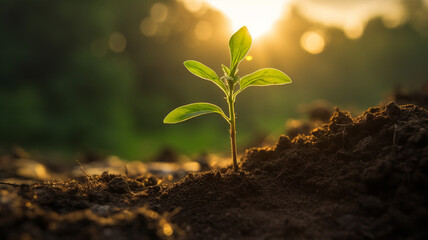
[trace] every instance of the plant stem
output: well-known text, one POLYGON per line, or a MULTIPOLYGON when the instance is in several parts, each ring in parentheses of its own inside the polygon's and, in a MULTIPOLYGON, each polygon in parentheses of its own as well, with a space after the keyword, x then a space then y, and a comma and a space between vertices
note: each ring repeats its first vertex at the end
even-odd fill
POLYGON ((231 146, 231 153, 233 161, 233 168, 236 173, 238 170, 237 158, 236 139, 236 126, 235 115, 234 104, 235 100, 232 93, 233 92, 233 88, 232 87, 231 93, 227 99, 229 106, 230 132, 231 146))

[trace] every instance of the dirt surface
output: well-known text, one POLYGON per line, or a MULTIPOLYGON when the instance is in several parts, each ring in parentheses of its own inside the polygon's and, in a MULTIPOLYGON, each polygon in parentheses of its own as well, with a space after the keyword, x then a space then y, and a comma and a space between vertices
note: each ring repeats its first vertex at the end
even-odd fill
POLYGON ((242 170, 236 173, 228 169, 191 174, 177 183, 167 184, 161 179, 148 176, 132 178, 105 173, 100 176, 92 176, 82 181, 42 182, 36 184, 15 186, 0 184, 0 239, 323 239, 428 239, 428 131, 428 111, 414 105, 399 106, 391 103, 384 107, 371 108, 357 118, 353 118, 345 111, 336 110, 328 123, 306 135, 300 135, 291 140, 286 135, 280 138, 274 147, 249 149, 241 163, 242 170))
POLYGON ((179 237, 180 231, 169 220, 170 214, 160 214, 147 208, 147 196, 155 195, 167 186, 162 181, 153 177, 142 177, 131 179, 118 175, 104 173, 100 176, 90 176, 84 184, 71 180, 63 182, 43 182, 31 185, 22 185, 18 186, 4 185, 0 193, 0 239, 173 239, 179 237))

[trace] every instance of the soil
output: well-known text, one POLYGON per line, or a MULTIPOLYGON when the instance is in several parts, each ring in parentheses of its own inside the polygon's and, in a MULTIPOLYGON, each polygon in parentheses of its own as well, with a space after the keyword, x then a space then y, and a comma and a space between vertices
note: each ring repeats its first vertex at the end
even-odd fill
POLYGON ((230 169, 214 170, 188 175, 178 183, 168 183, 162 179, 151 176, 142 176, 134 178, 106 173, 98 176, 88 176, 82 181, 71 180, 52 182, 40 182, 30 185, 0 185, 0 239, 428 239, 428 135, 428 110, 414 105, 399 106, 390 102, 387 106, 370 108, 359 117, 353 119, 348 112, 337 109, 328 123, 312 131, 307 135, 300 135, 292 139, 282 135, 275 146, 249 149, 241 160, 241 170, 235 173, 230 169))

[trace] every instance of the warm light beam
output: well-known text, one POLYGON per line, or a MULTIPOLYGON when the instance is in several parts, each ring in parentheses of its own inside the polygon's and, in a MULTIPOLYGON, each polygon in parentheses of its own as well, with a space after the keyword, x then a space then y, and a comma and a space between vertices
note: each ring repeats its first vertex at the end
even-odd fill
POLYGON ((206 0, 210 5, 222 12, 231 20, 233 31, 237 31, 241 26, 247 26, 253 38, 256 38, 266 33, 271 29, 273 24, 282 16, 289 0, 214 0, 206 0))

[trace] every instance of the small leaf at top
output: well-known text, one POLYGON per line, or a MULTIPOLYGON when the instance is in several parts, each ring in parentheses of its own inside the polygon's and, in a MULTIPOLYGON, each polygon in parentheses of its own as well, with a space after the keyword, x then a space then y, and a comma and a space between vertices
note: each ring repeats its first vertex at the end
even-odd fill
POLYGON ((264 68, 266 69, 261 69, 255 72, 250 74, 243 77, 239 80, 240 85, 240 89, 239 92, 250 86, 259 86, 280 85, 287 84, 292 82, 290 78, 284 73, 281 71, 277 69, 269 68, 264 68))
POLYGON ((175 109, 168 114, 165 118, 163 122, 167 124, 172 124, 181 122, 196 117, 200 115, 211 113, 217 113, 221 115, 225 118, 227 117, 225 115, 221 108, 213 104, 200 102, 202 103, 194 103, 182 106, 175 109))
POLYGON ((226 76, 230 76, 230 69, 226 66, 222 64, 221 65, 222 69, 226 76))
POLYGON ((247 54, 250 48, 252 43, 252 39, 250 34, 246 26, 245 26, 241 28, 238 31, 232 35, 229 41, 230 54, 231 58, 231 63, 230 70, 234 75, 238 65, 244 58, 247 54))
POLYGON ((205 79, 213 82, 219 87, 226 93, 226 88, 224 84, 213 70, 205 65, 197 61, 192 60, 188 60, 184 62, 185 67, 192 73, 197 76, 203 79, 205 79))

